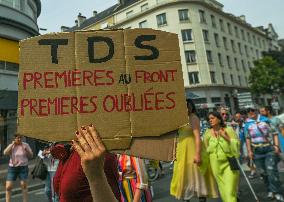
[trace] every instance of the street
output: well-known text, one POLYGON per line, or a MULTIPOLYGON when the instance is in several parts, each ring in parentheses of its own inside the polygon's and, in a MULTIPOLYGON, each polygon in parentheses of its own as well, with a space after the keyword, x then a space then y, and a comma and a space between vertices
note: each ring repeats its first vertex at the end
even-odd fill
MULTIPOLYGON (((165 168, 165 175, 161 177, 156 181, 152 183, 153 188, 154 192, 154 196, 153 201, 156 202, 178 202, 178 200, 177 200, 171 196, 170 197, 169 191, 172 173, 172 169, 171 171, 167 165, 165 168)), ((256 178, 250 181, 256 193, 259 198, 260 202, 267 202, 266 195, 267 194, 265 190, 264 184, 262 182, 259 177, 256 178)), ((251 202, 255 201, 252 194, 249 189, 248 185, 247 184, 242 175, 240 185, 240 201, 243 202, 251 202)), ((44 188, 40 188, 40 189, 29 191, 29 201, 32 202, 37 202, 39 201, 44 202, 48 202, 44 192, 44 188)), ((15 202, 21 202, 22 198, 22 194, 17 194, 13 196, 12 197, 12 201, 15 202)), ((221 202, 221 200, 219 199, 209 199, 208 202, 221 202)), ((284 181, 284 172, 280 172, 281 180, 283 183, 284 181)), ((198 202, 198 200, 196 199, 192 199, 191 202, 198 202)), ((284 185, 282 182, 282 190, 284 190, 284 185)), ((0 201, 6 201, 3 197, 0 201)))
MULTIPOLYGON (((44 192, 44 188, 43 188, 41 189, 40 189, 32 191, 29 192, 29 201, 32 202, 48 202, 47 198, 46 197, 44 192)), ((17 194, 13 196, 12 197, 12 202, 22 202, 22 194, 17 194)), ((3 198, 1 199, 0 200, 2 202, 3 200, 3 202, 6 200, 3 198)))

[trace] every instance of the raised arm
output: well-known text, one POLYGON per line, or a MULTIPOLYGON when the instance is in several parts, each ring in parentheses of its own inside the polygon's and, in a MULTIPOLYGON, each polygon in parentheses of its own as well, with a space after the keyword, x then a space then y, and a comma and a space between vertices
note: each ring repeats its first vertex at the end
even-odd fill
POLYGON ((77 141, 72 140, 74 149, 77 151, 81 159, 81 164, 84 172, 88 180, 92 196, 94 202, 117 202, 117 201, 108 183, 103 169, 104 165, 104 156, 106 152, 106 148, 105 148, 99 135, 94 126, 90 125, 92 126, 87 126, 76 132, 77 141))
POLYGON ((3 155, 11 155, 12 149, 14 145, 14 141, 5 148, 3 153, 5 154, 3 155))

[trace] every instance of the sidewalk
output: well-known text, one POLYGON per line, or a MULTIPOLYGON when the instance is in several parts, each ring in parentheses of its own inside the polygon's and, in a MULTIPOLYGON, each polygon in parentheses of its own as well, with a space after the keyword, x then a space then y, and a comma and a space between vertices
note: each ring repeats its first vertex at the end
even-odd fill
MULTIPOLYGON (((4 158, 2 159, 1 157, 0 162, 1 160, 0 169, 0 199, 3 198, 5 198, 5 183, 7 174, 8 164, 8 160, 4 158)), ((29 177, 27 181, 28 186, 28 190, 30 191, 42 188, 44 187, 44 181, 42 181, 38 179, 32 179, 31 175, 30 174, 31 170, 34 168, 35 164, 35 160, 34 159, 29 161, 29 177)), ((18 179, 14 184, 12 192, 12 195, 16 194, 21 193, 21 189, 20 184, 18 179)))

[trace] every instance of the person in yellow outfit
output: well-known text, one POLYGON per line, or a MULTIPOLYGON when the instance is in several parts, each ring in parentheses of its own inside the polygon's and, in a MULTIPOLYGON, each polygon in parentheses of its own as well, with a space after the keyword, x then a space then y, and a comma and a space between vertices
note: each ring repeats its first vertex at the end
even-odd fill
POLYGON ((232 128, 225 125, 221 115, 219 112, 210 112, 208 116, 209 122, 211 127, 205 132, 204 136, 204 140, 205 146, 209 155, 209 160, 212 170, 212 171, 217 183, 221 197, 223 202, 238 202, 237 196, 239 180, 240 175, 238 170, 232 170, 229 163, 227 157, 233 157, 238 158, 240 149, 239 150, 240 145, 239 141, 235 132, 232 128))
POLYGON ((202 142, 200 136, 200 123, 199 118, 195 115, 196 109, 192 101, 187 99, 188 114, 190 123, 183 127, 179 129, 178 134, 179 134, 176 155, 176 161, 174 162, 174 166, 173 175, 170 188, 170 194, 176 198, 182 200, 189 201, 193 197, 199 197, 199 201, 206 202, 206 197, 211 198, 218 198, 218 192, 216 184, 210 168, 203 172, 202 173, 200 168, 202 164, 206 164, 205 159, 202 159, 202 142))

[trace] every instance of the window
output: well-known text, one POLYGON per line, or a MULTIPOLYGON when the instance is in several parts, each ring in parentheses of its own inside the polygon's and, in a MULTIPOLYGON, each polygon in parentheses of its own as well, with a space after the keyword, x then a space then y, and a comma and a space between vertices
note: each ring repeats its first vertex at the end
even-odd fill
POLYGON ((231 67, 231 61, 230 56, 227 56, 227 64, 230 69, 231 67))
POLYGON ((104 22, 106 23, 102 23, 100 27, 102 28, 100 29, 104 29, 108 28, 109 25, 108 22, 104 22))
POLYGON ((209 42, 209 34, 208 30, 203 30, 203 37, 205 42, 209 42))
POLYGON ((13 0, 2 0, 2 4, 6 5, 7 6, 13 7, 13 0))
POLYGON ((221 31, 225 32, 223 31, 225 31, 224 28, 224 24, 222 19, 219 19, 219 22, 221 31))
POLYGON ((244 46, 246 55, 249 56, 249 54, 247 45, 244 46))
POLYGON ((216 28, 217 27, 216 24, 216 20, 214 15, 211 15, 211 19, 212 27, 216 28))
POLYGON ((249 43, 251 43, 251 36, 249 32, 247 32, 247 38, 249 43))
POLYGON ((234 61, 236 69, 239 70, 239 66, 237 58, 234 58, 234 61))
POLYGON ((263 42, 263 46, 265 50, 266 49, 266 45, 265 40, 261 41, 263 42))
POLYGON ((230 76, 231 80, 231 84, 234 85, 234 78, 232 74, 230 76))
POLYGON ((226 37, 223 37, 223 43, 226 50, 228 50, 227 39, 226 37))
POLYGON ((243 71, 246 72, 246 69, 244 60, 241 61, 242 65, 243 71))
POLYGON ((3 70, 5 69, 5 62, 4 61, 0 61, 0 69, 4 69, 3 70))
POLYGON ((25 2, 21 0, 19 0, 20 2, 20 9, 21 11, 25 11, 25 2))
POLYGON ((242 56, 242 51, 241 44, 239 41, 238 46, 239 52, 242 56))
POLYGON ((139 28, 147 28, 147 20, 145 20, 139 23, 139 28))
POLYGON ((222 68, 223 66, 223 62, 221 53, 218 53, 218 58, 219 64, 222 68))
POLYGON ((211 82, 213 83, 217 83, 216 82, 215 72, 214 71, 210 71, 211 82))
POLYGON ((238 39, 239 37, 239 31, 237 26, 234 27, 235 30, 235 34, 238 39))
POLYGON ((262 46, 260 38, 258 36, 258 44, 261 49, 262 47, 262 46))
POLYGON ((22 3, 20 2, 23 0, 14 0, 14 8, 19 9, 17 10, 21 10, 22 3))
POLYGON ((231 24, 229 23, 227 23, 227 27, 229 35, 230 34, 232 34, 231 24))
POLYGON ((213 63, 212 54, 213 53, 209 50, 206 51, 207 57, 208 64, 209 63, 213 63))
POLYGON ((179 20, 182 21, 188 21, 189 19, 188 9, 180 9, 179 11, 178 9, 179 16, 179 20))
POLYGON ((217 103, 221 102, 221 98, 219 97, 211 97, 212 104, 213 103, 217 103))
POLYGON ((200 104, 207 103, 207 99, 205 98, 198 98, 194 99, 194 101, 195 104, 200 104))
POLYGON ((195 51, 191 50, 189 51, 185 51, 186 62, 189 64, 196 63, 196 55, 195 51))
POLYGON ((251 36, 253 37, 253 44, 256 45, 256 39, 255 35, 251 36))
POLYGON ((184 29, 186 30, 181 30, 182 36, 182 40, 185 41, 192 41, 192 30, 190 29, 184 29))
POLYGON ((251 69, 252 68, 251 65, 250 61, 248 61, 248 68, 251 69))
POLYGON ((126 16, 127 18, 131 17, 132 14, 133 16, 133 10, 126 12, 126 16))
POLYGON ((231 40, 231 44, 233 52, 235 53, 236 51, 235 43, 234 40, 231 40))
POLYGON ((223 84, 226 84, 226 78, 225 73, 222 73, 222 76, 223 84))
POLYGON ((200 22, 201 23, 206 23, 205 11, 201 10, 199 10, 200 22))
POLYGON ((188 73, 189 79, 189 83, 192 84, 198 84, 199 82, 199 73, 197 72, 190 72, 188 73))
POLYGON ((220 47, 219 35, 216 33, 214 33, 214 36, 216 47, 220 47))
POLYGON ((239 85, 242 85, 241 78, 241 76, 238 76, 239 85))
POLYGON ((6 70, 13 71, 14 71, 18 72, 19 70, 19 65, 15 63, 7 62, 6 63, 6 70))
POLYGON ((148 3, 146 3, 141 6, 141 11, 144 11, 148 9, 148 3))
POLYGON ((16 63, 7 62, 3 61, 0 61, 0 69, 5 70, 18 72, 19 70, 19 65, 16 63))
POLYGON ((32 5, 30 1, 29 1, 26 6, 26 12, 28 15, 34 19, 36 18, 36 14, 34 6, 32 5))
POLYGON ((157 24, 158 26, 162 26, 167 24, 166 15, 166 13, 161 13, 163 14, 160 14, 156 16, 157 20, 157 24))
POLYGON ((242 39, 245 41, 246 40, 243 28, 241 31, 242 39))
POLYGON ((256 50, 256 56, 258 60, 260 57, 259 52, 260 51, 256 50))

